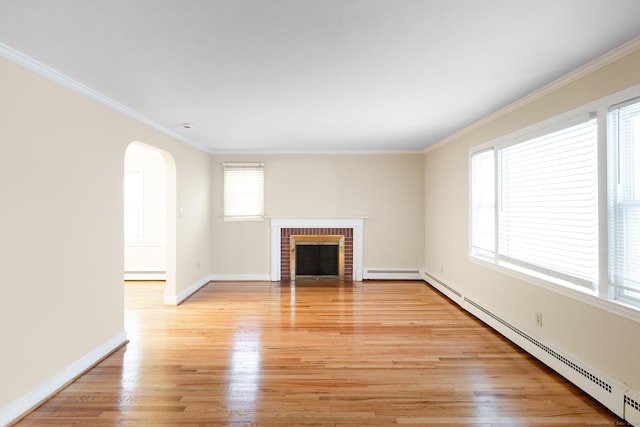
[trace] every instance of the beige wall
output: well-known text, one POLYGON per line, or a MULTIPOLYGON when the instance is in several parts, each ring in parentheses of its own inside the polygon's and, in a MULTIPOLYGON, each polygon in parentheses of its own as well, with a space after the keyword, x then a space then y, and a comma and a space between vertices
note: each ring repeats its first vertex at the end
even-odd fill
POLYGON ((364 255, 363 264, 365 268, 419 268, 422 264, 424 245, 424 221, 423 158, 421 154, 376 154, 318 155, 280 155, 212 156, 212 273, 217 274, 270 274, 270 224, 268 220, 259 222, 224 222, 222 216, 223 183, 221 162, 263 162, 265 166, 265 215, 272 217, 319 218, 365 217, 363 232, 364 255))
POLYGON ((468 255, 469 215, 468 161, 470 148, 632 86, 640 84, 640 52, 636 52, 509 113, 495 118, 429 151, 425 155, 425 269, 429 273, 533 336, 554 346, 636 389, 640 389, 640 371, 636 362, 640 359, 640 328, 638 323, 595 307, 471 262, 468 255), (541 329, 535 325, 535 311, 543 312, 544 325, 541 329))
POLYGON ((177 225, 177 260, 176 293, 185 289, 209 273, 209 155, 199 151, 58 84, 0 57, 0 118, 0 267, 2 296, 0 304, 0 341, 3 349, 0 353, 0 409, 46 383, 95 349, 123 333, 123 182, 125 149, 131 141, 141 141, 168 151, 175 161, 178 203, 186 212, 177 225), (201 270, 196 269, 195 259, 201 259, 201 270))

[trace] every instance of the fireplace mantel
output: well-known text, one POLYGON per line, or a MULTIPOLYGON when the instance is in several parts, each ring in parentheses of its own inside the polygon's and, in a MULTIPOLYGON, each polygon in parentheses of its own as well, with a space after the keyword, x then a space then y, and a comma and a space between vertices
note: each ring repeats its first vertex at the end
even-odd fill
POLYGON ((270 218, 271 226, 271 281, 277 281, 281 280, 281 230, 284 228, 351 228, 353 231, 353 278, 347 278, 356 281, 362 281, 363 263, 362 257, 363 251, 363 224, 364 218, 270 218))

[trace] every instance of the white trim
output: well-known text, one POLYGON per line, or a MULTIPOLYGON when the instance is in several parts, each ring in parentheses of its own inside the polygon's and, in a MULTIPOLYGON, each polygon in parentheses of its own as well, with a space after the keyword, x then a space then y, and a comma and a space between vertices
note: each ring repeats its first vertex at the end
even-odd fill
POLYGON ((499 110, 479 120, 424 149, 422 153, 426 153, 444 145, 476 129, 477 129, 498 118, 506 115, 542 98, 547 95, 604 67, 640 49, 640 37, 636 37, 630 41, 608 52, 596 59, 582 66, 560 78, 499 110))
POLYGON ((420 280, 421 278, 419 268, 363 268, 363 280, 420 280))
POLYGON ((554 131, 580 119, 581 116, 595 112, 598 118, 607 113, 609 107, 614 104, 619 103, 640 96, 640 85, 635 85, 605 96, 604 96, 572 109, 555 115, 516 130, 512 132, 495 137, 477 145, 472 146, 468 150, 469 156, 475 153, 492 148, 498 149, 519 142, 523 142, 554 131))
POLYGON ((211 281, 211 276, 206 276, 195 283, 188 288, 181 292, 178 296, 166 295, 164 297, 164 305, 179 305, 196 292, 211 281))
POLYGON ((8 425, 23 416, 72 382, 114 351, 127 342, 127 333, 123 331, 85 355, 62 371, 57 375, 41 384, 25 395, 16 400, 0 410, 0 425, 8 425))
POLYGON ((268 274, 216 274, 210 276, 210 280, 215 282, 228 281, 271 281, 271 276, 268 274))
POLYGON ((135 120, 147 125, 176 139, 207 153, 212 153, 210 149, 191 140, 122 104, 83 84, 36 60, 0 42, 0 56, 27 68, 55 82, 98 102, 123 114, 135 120))
POLYGON ((216 155, 244 155, 248 154, 255 155, 265 155, 284 154, 291 155, 300 154, 311 155, 315 154, 332 155, 393 155, 419 154, 423 154, 425 149, 421 148, 417 149, 398 150, 394 149, 386 150, 349 149, 341 150, 322 150, 318 149, 314 150, 294 150, 290 149, 274 150, 257 150, 248 152, 242 150, 212 149, 209 153, 216 155))
POLYGON ((280 236, 282 228, 353 228, 353 274, 352 281, 363 281, 363 224, 364 218, 271 218, 271 270, 270 281, 281 281, 281 275, 280 267, 281 257, 281 241, 280 236))

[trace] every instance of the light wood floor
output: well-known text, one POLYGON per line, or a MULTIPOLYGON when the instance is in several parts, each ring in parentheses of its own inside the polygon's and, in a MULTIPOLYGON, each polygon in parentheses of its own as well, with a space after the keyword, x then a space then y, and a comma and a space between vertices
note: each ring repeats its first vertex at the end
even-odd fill
POLYGON ((162 306, 162 283, 126 283, 126 328, 131 342, 21 421, 19 425, 190 425, 303 426, 464 425, 483 426, 550 425, 559 426, 626 425, 598 403, 448 301, 422 282, 366 282, 346 285, 324 280, 285 286, 266 282, 209 284, 179 307, 162 306))

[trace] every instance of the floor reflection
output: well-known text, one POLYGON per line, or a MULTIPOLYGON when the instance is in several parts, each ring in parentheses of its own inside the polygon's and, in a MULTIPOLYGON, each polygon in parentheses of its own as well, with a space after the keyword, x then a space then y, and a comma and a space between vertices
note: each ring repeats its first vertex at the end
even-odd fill
POLYGON ((290 323, 291 327, 295 327, 296 313, 296 289, 295 285, 292 285, 290 289, 290 323))
POLYGON ((246 423, 254 421, 255 417, 260 383, 261 345, 260 333, 256 330, 247 331, 243 330, 236 332, 234 336, 229 375, 229 387, 227 395, 227 408, 233 421, 246 423))

